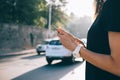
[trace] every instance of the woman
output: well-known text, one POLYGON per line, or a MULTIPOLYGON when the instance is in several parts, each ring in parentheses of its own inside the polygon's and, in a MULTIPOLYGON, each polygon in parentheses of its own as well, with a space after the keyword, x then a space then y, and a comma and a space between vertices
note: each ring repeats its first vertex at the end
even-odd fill
POLYGON ((88 32, 87 39, 87 49, 82 42, 83 41, 81 41, 70 34, 59 28, 56 30, 59 32, 58 35, 60 39, 60 40, 65 47, 74 52, 75 52, 76 48, 78 52, 77 56, 78 55, 79 55, 86 60, 86 80, 120 80, 120 41, 119 43, 120 39, 120 8, 119 10, 120 4, 120 0, 96 0, 96 14, 98 15, 95 20, 93 24, 89 30, 88 32), (80 44, 82 45, 79 45, 80 44))

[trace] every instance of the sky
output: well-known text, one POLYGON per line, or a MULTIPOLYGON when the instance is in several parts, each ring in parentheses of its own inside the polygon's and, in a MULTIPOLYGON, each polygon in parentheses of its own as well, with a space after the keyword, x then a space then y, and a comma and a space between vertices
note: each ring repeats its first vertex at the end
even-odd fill
POLYGON ((66 5, 66 9, 65 10, 68 15, 72 12, 73 13, 77 16, 80 17, 85 15, 92 16, 93 14, 93 0, 67 0, 68 4, 66 5))

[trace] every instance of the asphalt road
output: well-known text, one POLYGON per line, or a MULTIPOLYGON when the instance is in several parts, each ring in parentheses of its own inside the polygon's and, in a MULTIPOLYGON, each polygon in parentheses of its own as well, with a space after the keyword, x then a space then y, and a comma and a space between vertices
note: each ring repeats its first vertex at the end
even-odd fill
POLYGON ((60 61, 59 60, 53 61, 52 65, 48 65, 45 58, 45 55, 43 54, 39 56, 35 53, 31 53, 33 54, 20 55, 14 56, 0 57, 0 80, 85 80, 84 73, 85 75, 85 62, 80 62, 80 60, 78 60, 73 64, 67 64, 63 63, 60 61))

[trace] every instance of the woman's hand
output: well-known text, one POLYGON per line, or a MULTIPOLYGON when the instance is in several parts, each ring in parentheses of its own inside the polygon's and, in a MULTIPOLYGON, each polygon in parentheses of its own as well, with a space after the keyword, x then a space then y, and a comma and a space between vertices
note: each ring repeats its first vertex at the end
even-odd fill
POLYGON ((69 33, 60 28, 57 29, 59 35, 62 34, 60 35, 64 35, 73 41, 75 40, 75 37, 69 33))
POLYGON ((63 45, 63 46, 72 51, 76 48, 78 44, 83 44, 84 45, 82 41, 70 34, 71 33, 66 32, 63 30, 59 28, 57 29, 58 33, 58 37, 59 37, 61 42, 63 45))
POLYGON ((75 47, 76 49, 77 43, 76 45, 75 41, 71 40, 70 37, 69 37, 65 35, 58 34, 58 38, 59 37, 61 42, 63 46, 71 51, 74 51, 75 47))
POLYGON ((85 48, 86 47, 84 43, 78 38, 75 38, 75 42, 78 44, 82 44, 85 48))

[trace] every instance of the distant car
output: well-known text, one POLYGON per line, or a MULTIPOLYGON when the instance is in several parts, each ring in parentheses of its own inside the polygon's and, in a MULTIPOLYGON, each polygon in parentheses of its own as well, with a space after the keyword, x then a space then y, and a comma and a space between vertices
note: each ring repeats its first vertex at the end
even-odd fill
POLYGON ((47 45, 49 42, 50 41, 45 40, 45 42, 44 40, 42 44, 38 44, 36 47, 36 51, 39 56, 41 53, 46 51, 47 45))
POLYGON ((59 39, 55 39, 57 40, 51 40, 47 46, 46 53, 45 52, 47 62, 49 63, 47 64, 51 64, 53 60, 55 60, 59 59, 63 61, 63 62, 72 63, 76 60, 75 59, 73 56, 71 51, 65 48, 62 44, 59 39))

